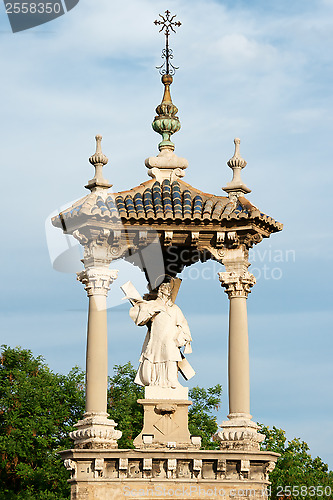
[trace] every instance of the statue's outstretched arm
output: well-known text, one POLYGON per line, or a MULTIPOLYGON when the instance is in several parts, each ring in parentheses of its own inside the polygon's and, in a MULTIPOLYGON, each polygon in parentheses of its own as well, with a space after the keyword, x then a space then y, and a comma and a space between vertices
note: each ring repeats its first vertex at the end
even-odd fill
POLYGON ((157 314, 165 309, 162 305, 154 303, 156 301, 145 301, 137 301, 134 306, 130 309, 129 313, 131 318, 135 323, 135 324, 139 326, 143 326, 157 314))

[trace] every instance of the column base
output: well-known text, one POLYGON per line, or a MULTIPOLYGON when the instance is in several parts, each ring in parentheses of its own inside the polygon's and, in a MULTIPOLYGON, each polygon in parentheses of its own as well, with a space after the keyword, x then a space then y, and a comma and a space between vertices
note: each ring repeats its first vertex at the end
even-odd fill
POLYGON ((74 440, 74 448, 79 449, 111 449, 118 448, 117 440, 121 438, 122 432, 114 428, 118 425, 114 420, 108 419, 108 413, 85 413, 83 419, 76 424, 77 430, 70 432, 70 438, 74 440))
POLYGON ((223 430, 216 433, 213 440, 220 441, 220 450, 232 450, 255 451, 260 451, 260 444, 266 437, 258 432, 259 426, 251 420, 252 416, 250 414, 240 413, 228 414, 228 421, 224 421, 220 426, 223 430))

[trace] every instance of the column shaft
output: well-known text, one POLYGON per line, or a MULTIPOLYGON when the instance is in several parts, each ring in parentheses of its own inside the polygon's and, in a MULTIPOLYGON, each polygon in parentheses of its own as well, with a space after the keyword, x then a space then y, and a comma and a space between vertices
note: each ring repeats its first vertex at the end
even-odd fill
POLYGON ((91 295, 89 298, 89 306, 87 336, 86 371, 86 413, 106 413, 107 409, 107 380, 108 374, 107 351, 107 319, 106 296, 102 295, 91 295))
POLYGON ((229 322, 229 351, 228 356, 229 400, 229 412, 231 415, 237 413, 250 414, 250 386, 249 363, 249 349, 248 334, 247 311, 246 297, 230 297, 229 322))

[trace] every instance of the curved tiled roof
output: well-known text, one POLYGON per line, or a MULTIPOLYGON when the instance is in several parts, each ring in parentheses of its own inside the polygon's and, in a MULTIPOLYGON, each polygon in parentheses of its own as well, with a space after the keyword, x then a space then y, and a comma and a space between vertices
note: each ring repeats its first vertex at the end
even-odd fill
POLYGON ((227 197, 203 193, 181 180, 171 182, 166 179, 161 183, 154 180, 147 181, 132 189, 116 193, 94 192, 79 201, 53 219, 54 225, 60 225, 61 220, 66 221, 80 215, 92 216, 106 220, 169 220, 215 222, 225 219, 235 219, 259 217, 275 227, 278 231, 282 226, 272 218, 262 213, 245 198, 239 197, 237 202, 233 202, 227 197))

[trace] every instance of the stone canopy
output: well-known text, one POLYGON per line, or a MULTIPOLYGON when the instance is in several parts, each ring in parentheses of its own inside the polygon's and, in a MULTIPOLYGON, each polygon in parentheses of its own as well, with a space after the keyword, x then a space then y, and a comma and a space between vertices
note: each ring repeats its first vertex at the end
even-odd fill
POLYGON ((262 212, 242 195, 232 198, 205 193, 189 185, 180 178, 171 182, 165 178, 161 183, 153 178, 129 190, 111 194, 108 190, 95 190, 52 219, 54 226, 61 228, 68 234, 72 234, 80 240, 85 239, 89 240, 95 238, 97 233, 104 230, 109 230, 108 240, 116 260, 122 257, 131 260, 127 250, 132 248, 132 253, 152 244, 158 234, 159 244, 163 253, 164 263, 167 275, 175 275, 174 269, 180 272, 185 265, 190 265, 199 259, 205 261, 211 258, 220 260, 224 247, 232 247, 244 244, 248 248, 282 229, 283 225, 262 212), (177 267, 168 265, 168 257, 171 247, 173 254, 186 248, 194 256, 186 261, 179 262, 177 267))
POLYGON ((233 171, 233 179, 223 189, 229 196, 222 196, 206 193, 190 185, 183 180, 188 163, 186 159, 174 155, 174 146, 169 137, 180 129, 179 119, 175 115, 178 110, 171 101, 170 88, 172 77, 161 78, 165 88, 162 102, 156 109, 157 114, 153 123, 153 129, 162 135, 163 140, 159 145, 160 153, 155 157, 146 158, 145 164, 152 179, 144 182, 133 188, 115 193, 109 190, 112 186, 103 176, 102 169, 109 161, 102 152, 101 145, 102 136, 96 136, 97 145, 95 153, 89 160, 96 170, 95 176, 86 186, 91 192, 52 219, 53 225, 62 229, 67 234, 72 234, 85 248, 85 259, 88 263, 89 242, 96 242, 100 237, 109 248, 109 262, 122 258, 140 267, 145 273, 150 291, 156 288, 156 277, 148 273, 142 259, 137 256, 147 248, 155 244, 162 253, 165 276, 175 277, 186 266, 191 265, 199 260, 203 262, 212 259, 222 262, 225 249, 242 247, 246 251, 261 240, 282 229, 283 225, 262 212, 245 197, 250 191, 241 180, 240 173, 247 163, 240 155, 239 149, 240 139, 235 139, 235 155, 226 163, 233 171), (186 259, 182 258, 181 253, 186 250, 186 259))

